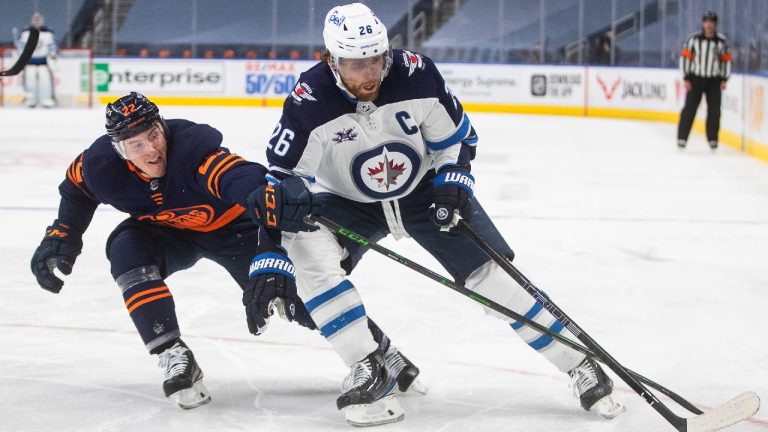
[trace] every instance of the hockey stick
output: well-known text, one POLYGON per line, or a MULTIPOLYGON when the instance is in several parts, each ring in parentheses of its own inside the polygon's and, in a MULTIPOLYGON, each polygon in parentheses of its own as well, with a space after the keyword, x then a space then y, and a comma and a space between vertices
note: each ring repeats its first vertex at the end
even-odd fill
MULTIPOLYGON (((592 358, 599 359, 592 351, 558 333, 553 332, 548 328, 517 313, 457 283, 450 279, 432 271, 374 242, 370 241, 364 237, 345 228, 322 216, 310 215, 309 220, 324 226, 333 232, 362 246, 373 250, 413 270, 458 292, 471 299, 512 319, 519 321, 543 334, 547 335, 561 343, 592 358)), ((681 396, 653 381, 627 368, 626 371, 637 379, 658 390, 686 409, 695 414, 702 414, 702 411, 681 396)))
POLYGON ((677 416, 652 393, 634 376, 605 350, 531 282, 510 262, 481 237, 465 220, 460 219, 457 226, 470 240, 503 269, 524 289, 539 303, 563 324, 585 345, 598 355, 596 356, 680 432, 710 432, 722 429, 747 419, 756 413, 760 405, 759 396, 753 392, 745 392, 711 411, 688 418, 677 416))
POLYGON ((26 66, 33 53, 36 48, 39 37, 39 30, 34 28, 29 28, 29 36, 23 49, 15 63, 8 70, 0 71, 0 77, 18 75, 26 66))

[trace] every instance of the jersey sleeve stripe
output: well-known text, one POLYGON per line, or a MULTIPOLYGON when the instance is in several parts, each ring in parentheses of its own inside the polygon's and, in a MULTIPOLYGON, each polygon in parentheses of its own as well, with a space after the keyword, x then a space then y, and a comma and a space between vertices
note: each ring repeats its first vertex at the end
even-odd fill
POLYGON ((224 151, 219 151, 209 156, 203 164, 199 167, 198 171, 199 173, 204 175, 207 171, 209 167, 218 156, 224 153, 224 151))
POLYGON ((430 150, 436 151, 437 150, 441 150, 447 148, 460 142, 467 137, 470 130, 470 121, 465 113, 461 123, 458 127, 450 136, 440 141, 433 141, 425 140, 426 143, 430 150))
POLYGON ((231 155, 235 157, 220 169, 216 170, 215 174, 212 175, 213 183, 215 193, 214 195, 221 199, 220 193, 219 186, 221 176, 235 165, 240 164, 244 162, 243 158, 236 155, 231 155))
POLYGON ((226 164, 228 162, 234 158, 237 158, 238 156, 231 154, 229 154, 221 160, 217 162, 209 172, 208 177, 207 186, 210 192, 216 196, 218 196, 214 186, 214 182, 217 177, 218 173, 226 164))

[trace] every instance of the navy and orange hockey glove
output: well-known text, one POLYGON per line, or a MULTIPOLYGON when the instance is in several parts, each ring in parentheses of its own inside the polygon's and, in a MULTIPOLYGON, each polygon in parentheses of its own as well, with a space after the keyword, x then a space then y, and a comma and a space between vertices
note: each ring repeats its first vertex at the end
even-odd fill
POLYGON ((52 225, 47 227, 45 236, 34 253, 31 262, 31 269, 36 278, 39 285, 44 289, 54 293, 60 292, 64 282, 53 273, 54 268, 58 268, 65 276, 71 274, 73 266, 77 257, 81 252, 83 246, 81 233, 70 225, 55 220, 52 225))
POLYGON ((317 328, 304 304, 298 296, 296 287, 294 267, 284 248, 271 242, 267 241, 259 245, 256 256, 252 259, 249 275, 250 279, 244 290, 242 301, 246 309, 246 315, 249 331, 255 335, 260 335, 266 330, 270 317, 276 312, 283 318, 313 330, 317 328))
POLYGON ((276 229, 289 232, 312 231, 319 229, 319 227, 305 222, 304 217, 316 212, 319 207, 313 203, 313 196, 301 178, 293 176, 285 179, 277 184, 271 183, 260 187, 249 195, 247 199, 248 211, 256 223, 269 229, 276 229))
POLYGON ((468 166, 453 165, 443 168, 439 171, 433 181, 434 195, 433 194, 434 206, 433 221, 442 228, 448 229, 453 227, 454 223, 454 213, 458 212, 461 217, 469 221, 471 200, 472 200, 474 191, 474 179, 469 170, 468 166))

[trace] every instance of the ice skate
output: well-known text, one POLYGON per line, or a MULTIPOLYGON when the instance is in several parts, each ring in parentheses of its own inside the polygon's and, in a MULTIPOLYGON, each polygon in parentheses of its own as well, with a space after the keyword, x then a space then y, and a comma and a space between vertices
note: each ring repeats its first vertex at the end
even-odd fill
POLYGON ((709 141, 708 143, 711 150, 714 151, 718 148, 718 141, 709 141))
POLYGON ((613 384, 611 379, 605 374, 598 363, 588 357, 583 360, 581 364, 569 372, 574 390, 574 395, 579 397, 582 407, 588 411, 595 411, 604 418, 611 419, 619 415, 625 410, 625 406, 613 398, 612 391, 613 384))
POLYGON ((183 409, 191 409, 206 404, 211 401, 210 395, 202 380, 203 374, 196 361, 192 352, 179 338, 174 345, 159 354, 159 367, 164 370, 165 378, 163 387, 166 397, 170 398, 183 409))
POLYGON ((685 149, 687 142, 686 140, 682 139, 678 139, 677 142, 677 147, 682 150, 683 149, 685 149))
POLYGON ((420 372, 418 367, 414 364, 398 350, 395 346, 390 344, 385 354, 385 365, 389 372, 395 379, 399 391, 403 393, 417 393, 423 395, 427 393, 427 388, 419 379, 420 372))
POLYGON ((406 357, 393 345, 388 337, 373 321, 369 319, 368 324, 375 341, 379 344, 379 351, 385 352, 384 359, 385 365, 391 376, 394 376, 399 391, 403 393, 413 393, 426 394, 427 388, 418 378, 420 371, 418 367, 406 357))
POLYGON ((337 407, 344 413, 346 421, 355 426, 372 426, 396 422, 404 419, 404 411, 395 398, 395 388, 397 384, 394 378, 385 367, 384 357, 378 349, 352 366, 349 375, 345 378, 342 388, 342 394, 337 400, 337 407))

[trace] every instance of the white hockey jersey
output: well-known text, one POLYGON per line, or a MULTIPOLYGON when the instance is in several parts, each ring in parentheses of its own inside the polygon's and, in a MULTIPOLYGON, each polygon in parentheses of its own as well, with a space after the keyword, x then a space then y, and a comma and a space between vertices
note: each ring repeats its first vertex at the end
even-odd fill
MULTIPOLYGON (((48 62, 46 61, 57 54, 57 46, 55 40, 53 31, 44 25, 39 28, 39 39, 36 47, 28 64, 44 64, 48 62)), ((25 45, 29 37, 29 27, 27 27, 20 34, 16 44, 19 51, 21 51, 25 45)))
POLYGON ((398 199, 410 193, 429 170, 453 164, 468 164, 473 155, 477 137, 460 103, 450 91, 430 58, 407 51, 394 50, 392 68, 382 83, 379 96, 372 102, 360 102, 351 98, 338 87, 328 66, 322 62, 302 74, 296 86, 285 102, 282 117, 269 140, 267 156, 271 169, 288 174, 302 176, 312 183, 311 192, 330 192, 353 201, 368 202, 398 199))

